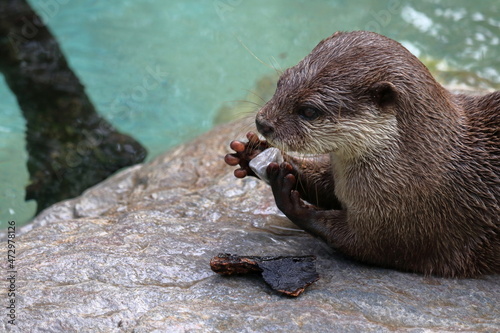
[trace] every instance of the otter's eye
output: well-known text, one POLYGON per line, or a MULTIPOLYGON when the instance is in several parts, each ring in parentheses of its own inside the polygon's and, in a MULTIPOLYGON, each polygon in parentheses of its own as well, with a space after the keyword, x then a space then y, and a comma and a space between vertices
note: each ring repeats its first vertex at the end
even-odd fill
POLYGON ((305 107, 300 109, 299 109, 298 113, 301 118, 308 121, 311 121, 319 117, 320 113, 320 111, 315 108, 311 107, 305 107))

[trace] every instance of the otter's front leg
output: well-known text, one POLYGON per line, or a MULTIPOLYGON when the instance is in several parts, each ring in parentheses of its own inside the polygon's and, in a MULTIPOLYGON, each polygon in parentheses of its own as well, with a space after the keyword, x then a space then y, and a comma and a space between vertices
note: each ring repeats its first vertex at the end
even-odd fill
POLYGON ((312 158, 301 158, 285 155, 285 161, 291 164, 297 172, 292 174, 296 175, 297 189, 300 193, 302 199, 323 209, 342 209, 342 206, 335 194, 335 184, 329 155, 319 155, 312 158))
POLYGON ((333 247, 340 248, 345 246, 342 241, 347 231, 346 215, 344 210, 322 210, 314 206, 308 205, 301 200, 299 192, 295 190, 296 184, 296 178, 293 167, 289 163, 285 162, 280 165, 276 163, 270 163, 267 169, 268 176, 277 207, 295 224, 309 233, 322 239, 333 247))
MULTIPOLYGON (((320 207, 327 209, 341 209, 341 204, 334 194, 334 182, 328 155, 315 157, 314 159, 296 158, 283 153, 283 158, 293 166, 294 171, 289 173, 295 174, 297 181, 296 190, 300 191, 301 198, 320 207)), ((238 178, 243 178, 247 176, 256 176, 254 172, 249 166, 251 160, 269 147, 269 144, 264 140, 260 140, 257 134, 250 132, 247 135, 248 142, 245 142, 236 140, 231 142, 230 146, 235 152, 231 154, 227 154, 224 159, 227 164, 231 166, 240 166, 234 171, 234 175, 238 178)))

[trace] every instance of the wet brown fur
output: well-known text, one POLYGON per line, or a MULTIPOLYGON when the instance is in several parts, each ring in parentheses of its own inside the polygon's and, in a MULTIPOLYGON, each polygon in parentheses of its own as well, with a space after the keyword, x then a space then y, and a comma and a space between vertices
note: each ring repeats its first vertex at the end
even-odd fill
POLYGON ((500 271, 500 91, 479 97, 452 94, 436 82, 425 66, 399 43, 377 34, 368 32, 338 33, 320 42, 312 52, 296 66, 286 70, 280 78, 275 95, 259 112, 256 120, 258 128, 270 143, 284 150, 326 155, 309 160, 287 157, 295 169, 296 186, 301 198, 318 205, 315 209, 300 207, 293 203, 294 198, 277 187, 287 187, 287 180, 274 180, 273 190, 278 206, 295 223, 351 257, 374 264, 409 271, 452 277, 471 277, 500 271), (314 120, 301 117, 307 107, 316 111, 314 120))

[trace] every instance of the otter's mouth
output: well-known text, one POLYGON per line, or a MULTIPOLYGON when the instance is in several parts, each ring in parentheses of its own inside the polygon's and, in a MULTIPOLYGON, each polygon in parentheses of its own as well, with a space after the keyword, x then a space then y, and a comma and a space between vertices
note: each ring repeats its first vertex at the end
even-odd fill
POLYGON ((264 137, 264 138, 267 142, 269 147, 272 148, 276 148, 290 156, 301 158, 312 158, 331 153, 329 152, 324 153, 316 152, 312 153, 290 147, 285 144, 275 141, 271 138, 264 137))

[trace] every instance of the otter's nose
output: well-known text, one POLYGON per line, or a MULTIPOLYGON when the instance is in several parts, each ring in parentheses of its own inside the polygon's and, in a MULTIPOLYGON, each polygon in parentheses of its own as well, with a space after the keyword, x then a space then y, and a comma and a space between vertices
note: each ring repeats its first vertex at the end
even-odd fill
POLYGON ((264 137, 268 137, 270 135, 274 132, 274 128, 269 121, 265 120, 258 116, 256 118, 256 125, 257 129, 264 137))

